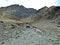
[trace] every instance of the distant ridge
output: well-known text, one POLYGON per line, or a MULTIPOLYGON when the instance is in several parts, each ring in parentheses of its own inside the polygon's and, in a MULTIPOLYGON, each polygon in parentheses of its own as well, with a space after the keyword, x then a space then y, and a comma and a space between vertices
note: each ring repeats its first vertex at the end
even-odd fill
POLYGON ((52 6, 48 8, 47 6, 43 7, 42 8, 38 10, 31 8, 27 8, 22 5, 14 4, 16 5, 12 5, 5 7, 1 7, 0 10, 0 17, 2 17, 16 20, 21 20, 21 19, 25 20, 29 20, 32 21, 30 20, 37 21, 41 19, 56 20, 54 21, 60 22, 59 18, 60 20, 60 6, 52 6))
MULTIPOLYGON (((34 14, 37 10, 32 8, 26 8, 22 5, 20 5, 14 4, 16 5, 11 5, 6 7, 2 7, 0 8, 0 12, 2 12, 3 17, 4 16, 8 16, 6 17, 10 18, 8 17, 12 18, 19 18, 17 19, 21 18, 25 18, 30 16, 34 14), (12 17, 10 17, 10 16, 11 16, 12 17)), ((0 15, 1 15, 2 14, 0 14, 0 15)))

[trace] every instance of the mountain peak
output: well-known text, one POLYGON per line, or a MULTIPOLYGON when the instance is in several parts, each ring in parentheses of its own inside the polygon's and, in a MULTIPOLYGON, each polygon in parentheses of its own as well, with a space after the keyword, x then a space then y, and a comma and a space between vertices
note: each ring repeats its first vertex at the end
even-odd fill
POLYGON ((46 6, 42 7, 41 9, 37 10, 36 14, 37 13, 38 13, 46 9, 48 9, 48 7, 46 6))

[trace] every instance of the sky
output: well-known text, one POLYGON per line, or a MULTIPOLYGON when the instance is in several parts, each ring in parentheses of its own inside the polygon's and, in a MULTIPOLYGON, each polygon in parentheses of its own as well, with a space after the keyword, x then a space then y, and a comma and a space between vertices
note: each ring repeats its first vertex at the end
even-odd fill
POLYGON ((60 5, 60 0, 0 0, 0 7, 5 7, 13 4, 17 4, 22 5, 28 8, 32 8, 39 9, 45 6, 51 7, 49 6, 56 5, 54 6, 59 5, 60 5))
POLYGON ((56 5, 60 6, 60 0, 56 0, 56 5))

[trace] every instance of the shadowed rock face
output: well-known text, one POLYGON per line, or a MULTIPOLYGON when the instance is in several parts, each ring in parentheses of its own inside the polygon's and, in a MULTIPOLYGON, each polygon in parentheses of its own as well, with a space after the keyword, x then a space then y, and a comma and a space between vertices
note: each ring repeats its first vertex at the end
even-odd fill
POLYGON ((20 5, 21 6, 17 5, 11 5, 9 6, 0 8, 1 11, 3 16, 7 16, 9 18, 15 18, 13 19, 18 18, 19 19, 20 18, 24 18, 28 17, 32 15, 36 12, 36 9, 30 8, 25 8, 24 6, 20 5))

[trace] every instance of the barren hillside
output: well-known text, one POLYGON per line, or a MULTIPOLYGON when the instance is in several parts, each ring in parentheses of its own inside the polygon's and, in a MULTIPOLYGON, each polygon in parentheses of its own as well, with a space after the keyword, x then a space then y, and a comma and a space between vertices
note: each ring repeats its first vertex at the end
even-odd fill
POLYGON ((1 7, 0 10, 0 45, 60 45, 60 6, 52 6, 48 8, 47 6, 46 8, 46 6, 38 10, 31 8, 25 8, 25 7, 21 5, 22 6, 16 5, 11 5, 7 7, 1 7))

